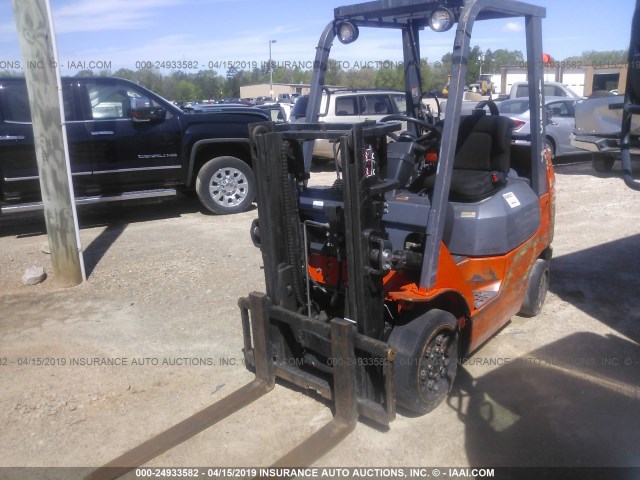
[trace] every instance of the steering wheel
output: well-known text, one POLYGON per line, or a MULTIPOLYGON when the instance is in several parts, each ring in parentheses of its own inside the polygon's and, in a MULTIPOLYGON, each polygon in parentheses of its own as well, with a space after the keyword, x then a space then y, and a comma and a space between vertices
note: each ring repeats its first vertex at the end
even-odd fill
POLYGON ((425 121, 404 115, 400 114, 393 114, 384 117, 380 119, 380 122, 393 121, 410 122, 418 125, 424 128, 427 132, 415 140, 418 141, 423 141, 429 138, 433 134, 440 138, 442 133, 440 128, 425 121))
POLYGON ((475 107, 476 110, 482 110, 486 106, 488 107, 491 115, 494 116, 499 116, 499 111, 497 105, 493 100, 489 99, 481 101, 475 107))

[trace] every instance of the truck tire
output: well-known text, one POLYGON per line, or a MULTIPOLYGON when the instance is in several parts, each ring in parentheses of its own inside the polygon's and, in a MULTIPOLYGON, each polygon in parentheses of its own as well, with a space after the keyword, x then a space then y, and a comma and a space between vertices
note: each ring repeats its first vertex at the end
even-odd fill
POLYGON ((544 303, 548 289, 549 283, 549 264, 548 260, 542 259, 537 259, 533 267, 530 274, 524 299, 518 315, 526 317, 536 317, 540 312, 544 303))
POLYGON ((434 410, 446 397, 454 382, 458 360, 458 334, 457 319, 450 313, 442 310, 434 309, 423 314, 406 324, 397 326, 393 329, 389 339, 391 346, 396 349, 395 367, 395 391, 397 404, 415 414, 422 415, 434 410))
POLYGON ((255 193, 255 183, 253 171, 245 162, 235 157, 227 156, 222 156, 210 160, 203 165, 197 174, 195 189, 200 201, 206 209, 215 214, 231 214, 243 212, 249 209, 254 201, 255 193))

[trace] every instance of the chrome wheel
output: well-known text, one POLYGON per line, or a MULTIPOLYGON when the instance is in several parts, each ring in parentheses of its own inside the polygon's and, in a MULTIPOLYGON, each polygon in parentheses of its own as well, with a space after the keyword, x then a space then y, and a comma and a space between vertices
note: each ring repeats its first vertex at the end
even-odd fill
POLYGON ((255 198, 254 177, 251 166, 238 158, 230 156, 222 156, 211 159, 202 166, 196 177, 195 187, 198 197, 205 208, 209 211, 216 214, 233 214, 247 211, 251 206, 255 198))
POLYGON ((241 204, 247 198, 249 191, 249 183, 247 177, 239 170, 235 168, 222 168, 213 173, 209 186, 209 191, 214 202, 224 207, 234 207, 241 204))

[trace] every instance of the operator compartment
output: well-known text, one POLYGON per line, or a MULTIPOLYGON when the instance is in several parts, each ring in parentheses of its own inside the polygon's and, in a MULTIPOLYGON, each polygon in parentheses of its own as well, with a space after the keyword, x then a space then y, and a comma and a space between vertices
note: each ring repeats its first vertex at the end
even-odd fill
MULTIPOLYGON (((477 113, 462 120, 453 168, 442 241, 453 255, 471 257, 502 255, 523 243, 535 233, 540 223, 539 198, 531 188, 529 179, 519 165, 518 157, 530 157, 530 147, 511 146, 511 119, 477 113)), ((387 185, 395 184, 396 188, 385 190, 383 208, 380 213, 382 232, 387 238, 391 252, 405 252, 408 243, 414 245, 421 243, 429 217, 432 195, 436 179, 436 163, 425 161, 431 154, 437 158, 438 143, 433 141, 421 144, 402 134, 386 145, 385 165, 381 172, 387 185)), ((339 177, 332 186, 304 188, 299 193, 299 206, 301 214, 308 224, 327 227, 339 221, 341 211, 344 207, 342 181, 339 177)), ((311 251, 327 250, 319 242, 310 242, 311 251)))
MULTIPOLYGON (((540 224, 539 198, 530 186, 530 168, 526 169, 526 160, 531 158, 531 148, 511 145, 513 122, 510 118, 498 115, 497 109, 491 107, 492 115, 486 115, 484 111, 478 109, 472 115, 461 118, 452 170, 442 241, 453 255, 472 257, 502 255, 522 244, 536 232, 540 224)), ((413 182, 409 189, 430 196, 435 188, 436 174, 432 168, 425 176, 413 182)))

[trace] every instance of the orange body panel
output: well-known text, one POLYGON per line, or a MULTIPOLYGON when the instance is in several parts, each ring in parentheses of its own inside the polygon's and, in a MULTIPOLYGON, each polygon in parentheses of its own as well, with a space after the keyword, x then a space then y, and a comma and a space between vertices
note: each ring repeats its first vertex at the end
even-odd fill
POLYGON ((428 291, 420 287, 414 282, 408 282, 407 278, 404 274, 394 271, 390 272, 385 279, 385 289, 387 293, 386 299, 398 302, 402 305, 404 303, 429 302, 445 292, 452 291, 456 292, 461 295, 468 304, 473 304, 473 292, 461 274, 447 248, 441 243, 439 262, 435 285, 428 291))
POLYGON ((456 265, 445 246, 441 246, 439 266, 435 285, 429 289, 424 289, 413 283, 401 285, 401 278, 396 279, 397 272, 390 273, 385 287, 387 291, 387 299, 403 303, 426 302, 432 301, 444 293, 453 291, 458 293, 466 301, 470 322, 464 322, 464 328, 472 329, 468 333, 470 341, 467 351, 472 352, 502 327, 520 310, 527 286, 530 270, 535 262, 550 245, 553 238, 553 223, 555 198, 553 171, 551 166, 550 177, 550 191, 540 198, 541 221, 537 232, 529 239, 514 250, 502 256, 477 258, 468 258, 456 265), (497 293, 490 301, 475 309, 473 291, 492 291, 497 293))

